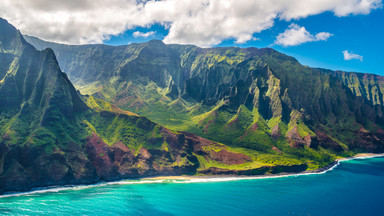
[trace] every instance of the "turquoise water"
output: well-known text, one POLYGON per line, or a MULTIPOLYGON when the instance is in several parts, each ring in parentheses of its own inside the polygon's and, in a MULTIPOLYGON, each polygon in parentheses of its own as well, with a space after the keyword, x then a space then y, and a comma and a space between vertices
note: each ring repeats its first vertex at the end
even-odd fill
POLYGON ((135 182, 120 184, 111 184, 88 187, 79 187, 70 189, 27 194, 0 198, 0 214, 23 215, 215 215, 344 215, 384 215, 384 158, 365 159, 345 161, 331 171, 321 174, 294 176, 277 178, 213 182, 185 183, 176 183, 169 181, 160 181, 155 183, 135 182))

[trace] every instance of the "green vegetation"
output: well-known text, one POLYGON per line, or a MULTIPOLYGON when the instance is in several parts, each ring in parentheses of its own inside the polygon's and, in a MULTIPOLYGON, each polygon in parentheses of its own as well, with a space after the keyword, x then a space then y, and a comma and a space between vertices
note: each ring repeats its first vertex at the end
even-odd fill
MULTIPOLYGON (((269 158, 258 162, 265 164, 283 163, 286 159, 308 164, 309 169, 315 169, 329 164, 337 157, 349 156, 362 151, 383 151, 381 135, 377 134, 383 127, 381 109, 373 106, 381 103, 384 86, 379 76, 330 71, 303 66, 293 58, 271 49, 260 49, 220 48, 202 49, 194 46, 166 45, 159 41, 114 48, 110 47, 88 46, 86 51, 82 46, 63 46, 39 40, 35 38, 27 39, 41 49, 50 46, 60 55, 58 59, 80 91, 94 96, 87 104, 97 110, 112 110, 111 108, 93 105, 92 99, 99 98, 116 105, 122 109, 130 111, 146 117, 157 123, 175 131, 187 131, 227 145, 233 148, 243 148, 248 152, 254 151, 269 158), (99 74, 93 76, 87 68, 91 65, 95 65, 99 74), (372 146, 368 145, 375 137, 381 140, 372 146), (366 103, 356 97, 363 97, 373 104, 366 103), (115 55, 109 57, 110 49, 114 50, 115 55), (99 55, 85 54, 97 51, 99 55), (90 65, 80 63, 90 61, 90 65), (106 60, 100 62, 100 57, 106 60), (107 59, 108 67, 104 63, 107 59)), ((217 166, 224 167, 199 155, 198 160, 209 167, 217 166)), ((155 142, 156 148, 165 148, 164 142, 155 142)), ((120 136, 115 132, 109 132, 108 136, 120 136)), ((111 144, 115 139, 107 142, 111 144)), ((117 132, 119 126, 116 122, 117 132)))
POLYGON ((13 182, 20 182, 14 185, 37 185, 62 184, 66 182, 88 182, 149 175, 170 174, 215 174, 219 173, 256 174, 313 170, 329 165, 337 158, 351 156, 359 152, 384 152, 384 122, 382 111, 384 86, 382 77, 366 74, 335 72, 303 66, 293 58, 271 49, 241 48, 232 47, 203 49, 194 46, 168 45, 155 40, 146 43, 115 47, 101 45, 69 46, 45 42, 35 38, 26 38, 38 49, 53 48, 39 51, 23 40, 21 34, 5 21, 0 19, 0 141, 0 194, 3 188, 12 189, 13 182), (57 54, 59 63, 68 76, 60 71, 54 52, 57 54), (80 96, 69 80, 74 83, 84 96, 80 96))

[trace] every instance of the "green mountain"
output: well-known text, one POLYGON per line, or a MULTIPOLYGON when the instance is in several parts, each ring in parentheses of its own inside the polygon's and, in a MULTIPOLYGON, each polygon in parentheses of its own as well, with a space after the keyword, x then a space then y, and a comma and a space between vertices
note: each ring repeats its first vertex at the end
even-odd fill
POLYGON ((92 96, 81 96, 70 82, 66 74, 61 71, 52 49, 37 50, 23 39, 23 35, 5 20, 0 18, 0 161, 0 194, 11 191, 22 191, 37 187, 43 187, 53 185, 80 184, 157 175, 206 174, 256 174, 286 172, 297 172, 307 169, 307 165, 301 161, 293 159, 285 159, 278 162, 268 161, 269 155, 261 155, 257 152, 239 148, 234 148, 202 138, 190 133, 172 131, 132 112, 122 110, 116 106, 92 96))
POLYGON ((226 144, 232 147, 243 147, 263 155, 270 155, 268 161, 298 160, 308 165, 309 169, 319 168, 332 162, 336 157, 353 155, 359 152, 384 152, 384 138, 382 106, 383 102, 381 76, 367 74, 351 73, 312 68, 302 65, 295 59, 269 48, 264 49, 228 47, 202 49, 196 46, 180 45, 167 45, 157 40, 125 46, 88 45, 72 46, 47 42, 31 37, 26 37, 28 41, 38 49, 51 47, 57 55, 59 64, 81 92, 113 103, 125 110, 135 112, 171 129, 181 131, 187 131, 212 140, 226 144))
POLYGON ((384 77, 379 75, 364 73, 347 72, 341 71, 334 71, 323 69, 315 69, 323 72, 328 73, 332 75, 341 81, 346 86, 351 90, 353 94, 364 99, 369 104, 375 105, 379 105, 384 106, 384 100, 383 96, 384 92, 384 77))

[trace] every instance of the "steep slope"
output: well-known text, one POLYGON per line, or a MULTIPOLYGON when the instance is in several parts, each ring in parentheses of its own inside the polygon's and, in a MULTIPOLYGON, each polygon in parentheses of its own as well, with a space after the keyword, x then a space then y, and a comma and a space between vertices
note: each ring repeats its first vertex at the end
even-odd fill
POLYGON ((333 71, 325 69, 319 69, 319 68, 315 69, 330 74, 342 81, 344 85, 351 89, 353 94, 366 100, 370 103, 374 105, 378 105, 383 106, 384 104, 384 100, 383 96, 384 92, 384 77, 379 75, 363 73, 348 72, 340 71, 333 71))
MULTIPOLYGON (((234 146, 246 147, 265 153, 282 153, 301 159, 306 158, 321 164, 327 163, 336 155, 349 155, 360 151, 379 152, 384 151, 384 142, 382 107, 382 94, 381 77, 363 74, 336 72, 310 68, 301 65, 296 59, 268 48, 263 49, 251 48, 242 49, 237 47, 203 49, 195 46, 173 45, 166 45, 159 41, 151 41, 147 43, 99 49, 99 45, 71 46, 72 51, 68 51, 65 46, 41 41, 35 38, 38 43, 30 42, 40 48, 52 46, 59 57, 59 61, 68 71, 73 80, 77 80, 77 86, 81 91, 109 101, 126 110, 137 112, 157 122, 174 129, 192 132, 207 138, 234 146), (82 79, 83 74, 79 71, 91 71, 85 63, 90 61, 92 66, 100 61, 100 56, 120 67, 115 70, 110 70, 108 75, 103 78, 82 79), (122 49, 135 50, 130 52, 135 54, 127 58, 122 55, 110 57, 105 55, 110 48, 119 53, 122 49), (91 55, 97 51, 105 54, 101 55, 91 55), (77 56, 68 64, 70 56, 77 56), (78 72, 73 65, 81 67, 78 72)), ((100 71, 105 71, 100 63, 96 68, 100 71)))
POLYGON ((49 49, 38 51, 24 40, 23 35, 6 21, 0 18, 0 185, 0 194, 9 191, 22 191, 37 187, 68 184, 93 183, 102 180, 106 181, 155 175, 206 174, 251 174, 276 173, 284 171, 298 172, 309 168, 306 164, 294 158, 286 158, 280 161, 269 162, 265 157, 277 157, 274 155, 266 155, 259 157, 257 152, 251 152, 241 148, 231 148, 222 144, 205 139, 189 133, 172 131, 154 123, 146 118, 120 109, 116 106, 91 96, 80 96, 66 76, 60 69, 53 51, 49 49))

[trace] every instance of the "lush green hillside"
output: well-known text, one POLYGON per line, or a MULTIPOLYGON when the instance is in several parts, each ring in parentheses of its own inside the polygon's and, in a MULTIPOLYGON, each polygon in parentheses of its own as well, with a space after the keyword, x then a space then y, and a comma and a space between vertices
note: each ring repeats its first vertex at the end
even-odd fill
MULTIPOLYGON (((100 78, 114 76, 116 80, 124 69, 119 67, 136 58, 143 57, 142 64, 146 64, 144 56, 139 54, 145 46, 152 46, 148 43, 157 44, 157 48, 150 47, 151 52, 155 52, 155 55, 161 56, 164 60, 164 64, 170 64, 174 66, 166 68, 167 71, 172 71, 172 79, 177 85, 180 91, 183 87, 185 80, 198 74, 206 67, 215 70, 218 66, 211 68, 216 63, 220 63, 222 68, 225 63, 233 64, 258 55, 256 49, 252 48, 245 49, 229 48, 202 49, 192 46, 184 46, 176 45, 162 46, 161 41, 154 41, 147 43, 139 44, 135 44, 128 46, 120 46, 114 47, 102 45, 70 46, 48 42, 39 39, 34 37, 26 36, 26 39, 37 48, 41 50, 50 47, 58 54, 59 63, 74 81, 78 80, 80 82, 78 87, 83 87, 85 82, 87 87, 92 82, 103 80, 100 78), (102 77, 95 76, 86 76, 90 73, 98 73, 102 77), (106 59, 106 61, 100 61, 100 59, 106 59), (82 64, 86 62, 91 64, 82 64), (180 71, 184 72, 183 76, 180 71), (168 60, 164 59, 168 56, 168 60), (169 62, 174 61, 174 63, 169 62)), ((351 90, 354 95, 362 97, 376 105, 383 105, 384 83, 384 78, 378 75, 352 72, 334 71, 316 68, 315 71, 333 75, 351 90)), ((214 77, 212 72, 209 72, 211 80, 215 82, 211 86, 219 85, 228 81, 232 77, 219 75, 219 77, 214 77)), ((295 59, 272 50, 270 50, 271 54, 281 58, 295 62, 295 59)), ((155 56, 148 56, 149 60, 155 56)), ((154 79, 151 73, 150 80, 154 79)), ((213 94, 208 94, 209 99, 213 94)), ((137 73, 142 72, 138 68, 137 73)), ((158 84, 158 80, 153 80, 158 84)), ((297 70, 303 70, 302 67, 297 70)), ((205 92, 202 88, 200 91, 205 92)), ((161 86, 165 86, 163 82, 161 86)), ((159 59, 159 62, 163 61, 159 59)), ((152 64, 157 65, 157 63, 152 64)))
POLYGON ((353 94, 359 97, 361 97, 365 100, 367 100, 369 104, 378 105, 384 106, 384 100, 383 96, 384 92, 384 77, 379 75, 363 73, 359 73, 339 71, 334 71, 323 69, 315 69, 327 73, 328 73, 334 76, 343 82, 343 84, 350 88, 353 94))
POLYGON ((372 76, 353 73, 335 72, 311 68, 301 65, 296 59, 268 48, 263 49, 249 48, 242 49, 237 47, 203 49, 195 46, 173 45, 166 45, 159 41, 151 41, 146 43, 115 47, 100 45, 70 46, 55 44, 28 37, 29 41, 38 48, 53 47, 59 62, 80 91, 111 102, 123 109, 135 112, 172 129, 187 131, 235 147, 244 147, 264 154, 281 155, 286 158, 295 158, 309 164, 313 168, 327 164, 336 157, 351 155, 357 152, 384 152, 384 140, 382 104, 380 76, 371 79, 365 78, 372 76))
POLYGON ((34 187, 69 184, 92 183, 102 180, 108 181, 125 178, 134 178, 157 175, 206 174, 256 174, 303 171, 307 169, 309 160, 272 152, 266 154, 237 147, 231 147, 199 137, 190 133, 172 131, 134 113, 122 110, 114 105, 92 96, 80 96, 65 74, 60 69, 54 53, 51 49, 37 50, 25 41, 22 34, 4 20, 0 18, 0 171, 0 192, 28 190, 34 187))

